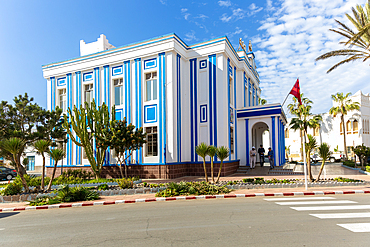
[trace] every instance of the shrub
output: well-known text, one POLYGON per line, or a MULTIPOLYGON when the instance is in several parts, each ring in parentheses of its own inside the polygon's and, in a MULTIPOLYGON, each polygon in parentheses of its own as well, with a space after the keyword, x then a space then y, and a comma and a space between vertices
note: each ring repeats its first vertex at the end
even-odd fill
POLYGON ((44 197, 39 197, 32 201, 31 200, 29 206, 37 206, 48 205, 60 203, 62 202, 57 198, 54 196, 55 197, 46 196, 42 196, 44 197))
POLYGON ((117 179, 116 182, 117 182, 119 187, 122 189, 132 189, 133 187, 133 179, 135 178, 124 178, 120 179, 117 179))
POLYGON ((257 184, 263 184, 264 182, 264 178, 260 178, 256 177, 254 183, 257 184))
POLYGON ((58 190, 58 194, 56 198, 63 202, 73 202, 77 201, 94 200, 99 199, 99 194, 95 191, 85 187, 79 187, 81 186, 71 188, 67 185, 62 187, 58 190))
POLYGON ((97 186, 97 189, 100 190, 108 190, 109 188, 110 187, 106 184, 99 184, 101 185, 97 186))
POLYGON ((254 178, 244 178, 242 181, 245 183, 250 183, 254 182, 254 178))
POLYGON ((370 172, 370 166, 366 166, 366 171, 369 172, 370 172))
POLYGON ((22 190, 22 184, 16 183, 15 182, 8 184, 6 187, 6 188, 1 191, 0 192, 2 195, 6 196, 20 194, 22 190))
POLYGON ((182 182, 176 183, 172 182, 168 184, 166 189, 156 194, 157 197, 169 197, 183 195, 212 195, 224 193, 228 193, 232 190, 230 190, 224 186, 217 186, 210 184, 206 182, 182 182))
POLYGON ((338 177, 333 179, 336 181, 339 182, 360 182, 361 180, 350 179, 348 178, 338 177))
POLYGON ((350 167, 355 167, 355 162, 348 160, 346 161, 344 161, 343 164, 350 167))

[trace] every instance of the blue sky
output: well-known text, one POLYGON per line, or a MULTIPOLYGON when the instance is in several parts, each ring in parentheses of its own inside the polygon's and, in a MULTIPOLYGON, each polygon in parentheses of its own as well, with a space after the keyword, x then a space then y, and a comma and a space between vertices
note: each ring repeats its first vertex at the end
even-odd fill
MULTIPOLYGON (((365 0, 266 0, 254 1, 250 0, 236 1, 178 1, 172 0, 114 1, 110 0, 102 1, 38 1, 18 0, 10 1, 0 0, 0 55, 0 100, 12 101, 14 96, 27 92, 41 106, 46 107, 46 81, 42 75, 42 65, 63 60, 79 57, 79 41, 91 42, 96 40, 100 34, 105 34, 111 44, 117 47, 170 33, 177 33, 188 45, 227 35, 236 49, 238 45, 238 39, 242 38, 247 43, 251 39, 257 62, 257 69, 260 75, 262 95, 270 103, 282 102, 299 76, 302 92, 314 102, 313 112, 317 113, 326 112, 332 106, 330 95, 341 91, 354 93, 361 89, 364 93, 370 92, 369 75, 369 63, 356 62, 339 68, 327 75, 325 71, 338 60, 332 59, 316 63, 314 59, 327 51, 342 47, 337 43, 342 39, 327 29, 336 27, 334 19, 348 23, 344 14, 357 4, 365 5, 365 0)), ((290 96, 286 104, 292 101, 290 96)))

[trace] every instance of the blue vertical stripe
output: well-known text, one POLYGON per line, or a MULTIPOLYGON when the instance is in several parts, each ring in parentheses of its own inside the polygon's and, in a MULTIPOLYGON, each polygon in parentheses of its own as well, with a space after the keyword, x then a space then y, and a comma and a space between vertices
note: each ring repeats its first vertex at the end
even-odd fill
POLYGON ((96 106, 99 106, 100 104, 100 71, 99 67, 95 68, 94 69, 94 82, 95 86, 94 84, 95 98, 96 106))
POLYGON ((196 70, 197 63, 197 59, 195 58, 190 60, 190 99, 191 97, 190 104, 190 108, 191 130, 191 134, 190 132, 191 138, 191 161, 193 162, 199 160, 197 159, 197 155, 195 152, 195 148, 198 144, 198 129, 197 116, 198 112, 197 97, 197 68, 196 70))
POLYGON ((213 55, 210 55, 209 58, 209 70, 208 68, 209 76, 209 117, 210 121, 209 122, 210 140, 210 145, 213 145, 213 120, 212 122, 213 116, 213 110, 212 112, 213 106, 213 92, 212 94, 213 88, 213 82, 212 78, 213 74, 212 72, 213 68, 212 59, 213 55))
POLYGON ((231 141, 230 120, 230 86, 230 81, 229 70, 230 64, 230 60, 228 57, 227 64, 227 89, 228 105, 227 103, 228 118, 227 123, 228 121, 228 137, 229 155, 229 160, 231 160, 231 141))
POLYGON ((246 148, 245 153, 246 151, 246 165, 249 166, 250 157, 249 154, 249 119, 245 119, 245 125, 246 141, 246 148))
POLYGON ((236 67, 234 67, 234 110, 233 108, 234 116, 234 149, 234 155, 235 153, 234 159, 237 159, 238 155, 237 157, 237 117, 236 110, 237 106, 237 102, 236 98, 237 98, 236 90, 237 86, 236 88, 237 83, 236 83, 237 78, 236 73, 236 67))
POLYGON ((177 162, 181 162, 181 57, 178 53, 177 55, 177 65, 176 69, 177 83, 177 162))
MULTIPOLYGON (((79 108, 81 105, 81 86, 82 88, 81 81, 81 72, 79 71, 75 73, 76 78, 75 85, 76 89, 75 90, 76 98, 76 102, 75 106, 79 108)), ((80 147, 76 145, 75 144, 76 148, 76 165, 80 165, 81 163, 81 147, 80 147)), ((80 140, 78 136, 76 136, 76 141, 78 141, 79 143, 80 140)))
MULTIPOLYGON (((103 73, 104 71, 103 77, 104 75, 104 87, 103 96, 104 94, 103 102, 105 102, 108 108, 109 113, 111 113, 111 108, 110 89, 110 67, 109 65, 105 65, 104 68, 103 73)), ((108 164, 110 164, 110 147, 108 147, 105 153, 105 159, 104 163, 107 165, 108 164)))
MULTIPOLYGON (((194 83, 194 114, 195 122, 194 120, 195 126, 195 136, 194 134, 195 140, 195 146, 199 145, 198 144, 198 109, 197 92, 197 59, 194 59, 193 63, 194 83)), ((196 156, 195 159, 196 160, 198 160, 196 156)))
MULTIPOLYGON (((216 89, 217 91, 216 82, 216 55, 213 55, 213 66, 212 64, 213 72, 213 108, 214 114, 213 112, 214 120, 213 118, 214 124, 214 145, 217 146, 217 104, 216 89)), ((215 157, 215 160, 217 160, 217 157, 215 157)))
MULTIPOLYGON (((51 103, 50 105, 51 109, 49 110, 55 110, 55 104, 56 90, 55 85, 56 87, 55 82, 55 77, 51 77, 50 79, 51 87, 51 103)), ((53 158, 52 160, 50 157, 49 161, 50 159, 50 166, 53 166, 54 164, 53 158)))
MULTIPOLYGON (((274 159, 276 159, 276 148, 275 150, 276 144, 276 138, 275 134, 276 130, 275 121, 276 123, 276 117, 274 116, 271 117, 272 125, 271 127, 272 131, 271 129, 272 143, 272 149, 274 153, 274 159)), ((276 164, 276 161, 275 162, 276 164)))
MULTIPOLYGON (((135 80, 136 88, 135 86, 136 92, 136 127, 138 128, 142 127, 141 114, 142 116, 142 100, 141 95, 142 97, 141 90, 142 92, 141 81, 141 60, 142 59, 138 58, 136 59, 135 60, 135 80)), ((137 163, 141 163, 142 159, 142 148, 140 148, 140 149, 136 151, 136 159, 137 163)))
MULTIPOLYGON (((130 65, 131 67, 130 61, 125 61, 124 64, 124 74, 125 92, 125 110, 124 115, 128 124, 131 123, 131 75, 130 65)), ((129 157, 127 161, 130 165, 131 161, 131 157, 129 157)), ((128 152, 125 153, 128 154, 128 152)))
MULTIPOLYGON (((67 75, 67 96, 67 107, 72 109, 72 74, 70 73, 68 74, 67 75)), ((67 143, 67 161, 66 165, 72 165, 72 140, 70 136, 67 143)), ((70 130, 73 131, 73 130, 71 126, 70 130)))

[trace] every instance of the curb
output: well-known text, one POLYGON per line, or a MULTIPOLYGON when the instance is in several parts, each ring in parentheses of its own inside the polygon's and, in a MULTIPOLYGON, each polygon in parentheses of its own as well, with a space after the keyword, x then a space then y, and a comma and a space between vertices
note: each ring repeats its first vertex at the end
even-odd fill
POLYGON ((323 191, 301 192, 296 192, 274 193, 263 193, 241 194, 214 195, 192 196, 187 196, 171 197, 163 198, 165 197, 143 199, 127 200, 106 201, 96 202, 70 203, 71 204, 59 204, 39 206, 32 206, 22 207, 6 208, 0 209, 0 212, 21 211, 47 209, 68 208, 73 207, 94 206, 105 205, 120 204, 137 203, 150 202, 167 201, 186 200, 209 199, 224 199, 228 198, 251 197, 261 197, 284 196, 301 196, 324 195, 349 194, 364 194, 370 193, 370 190, 351 190, 349 191, 323 191))

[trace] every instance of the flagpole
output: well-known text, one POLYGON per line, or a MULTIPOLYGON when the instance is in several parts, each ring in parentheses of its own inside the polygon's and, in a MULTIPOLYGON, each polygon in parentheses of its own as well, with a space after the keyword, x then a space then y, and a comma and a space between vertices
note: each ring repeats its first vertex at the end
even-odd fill
MULTIPOLYGON (((309 189, 308 188, 307 179, 307 169, 306 158, 305 145, 305 141, 303 141, 303 154, 304 158, 303 156, 304 165, 304 169, 305 185, 305 190, 309 189)), ((304 135, 306 134, 304 133, 303 133, 304 135)))
MULTIPOLYGON (((281 106, 282 106, 282 108, 285 103, 292 89, 294 88, 295 84, 293 86, 287 95, 281 106)), ((299 80, 299 77, 296 79, 299 80)))

